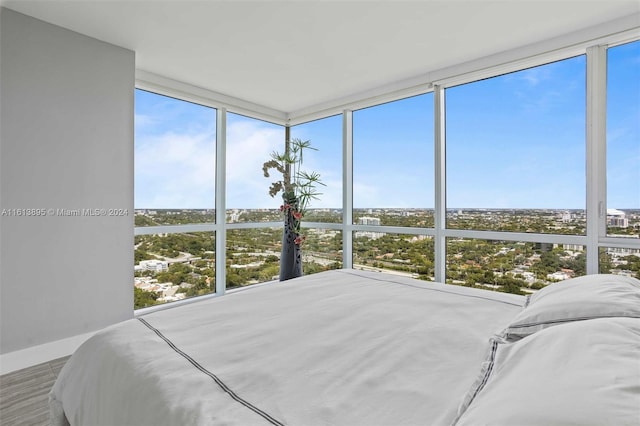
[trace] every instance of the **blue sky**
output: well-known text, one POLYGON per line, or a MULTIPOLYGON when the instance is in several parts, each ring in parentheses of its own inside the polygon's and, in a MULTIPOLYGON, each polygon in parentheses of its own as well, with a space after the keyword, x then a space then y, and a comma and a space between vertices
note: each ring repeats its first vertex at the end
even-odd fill
MULTIPOLYGON (((446 89, 447 187, 447 206, 451 208, 534 208, 581 209, 585 207, 585 56, 578 57, 452 88, 446 89)), ((213 208, 215 192, 215 109, 136 90, 135 208, 213 208)), ((434 208, 433 133, 433 94, 422 95, 354 112, 354 207, 374 207, 434 208)), ((640 208, 640 41, 609 49, 607 123, 608 208, 640 208)), ((271 180, 263 177, 261 167, 272 151, 281 149, 284 138, 284 127, 229 113, 227 125, 227 208, 277 208, 281 203, 266 194, 271 180)), ((291 136, 311 141, 318 150, 307 153, 303 168, 319 172, 327 186, 320 188, 324 195, 310 207, 340 207, 342 198, 342 117, 336 116, 292 127, 291 136)))
POLYGON ((447 158, 447 200, 450 207, 547 208, 585 208, 585 116, 586 58, 581 56, 575 58, 452 88, 446 90, 447 158))
POLYGON ((609 100, 607 107, 607 139, 608 143, 607 160, 607 180, 608 184, 607 203, 609 207, 627 208, 631 207, 640 208, 640 41, 609 49, 608 61, 616 66, 609 67, 607 84, 609 100))

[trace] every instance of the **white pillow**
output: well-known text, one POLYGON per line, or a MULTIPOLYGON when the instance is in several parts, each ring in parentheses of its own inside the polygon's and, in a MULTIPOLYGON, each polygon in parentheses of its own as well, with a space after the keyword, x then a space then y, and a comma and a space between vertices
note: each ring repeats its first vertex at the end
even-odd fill
POLYGON ((609 274, 588 275, 563 281, 549 285, 528 298, 525 308, 521 311, 504 331, 503 336, 506 340, 513 341, 551 326, 574 321, 610 317, 631 317, 640 318, 640 280, 634 278, 609 274))
POLYGON ((558 327, 551 327, 515 342, 507 342, 494 339, 494 344, 480 375, 459 409, 459 416, 453 424, 457 426, 506 425, 530 426, 576 425, 585 426, 618 425, 638 425, 640 420, 640 318, 602 318, 589 321, 578 321, 558 327))

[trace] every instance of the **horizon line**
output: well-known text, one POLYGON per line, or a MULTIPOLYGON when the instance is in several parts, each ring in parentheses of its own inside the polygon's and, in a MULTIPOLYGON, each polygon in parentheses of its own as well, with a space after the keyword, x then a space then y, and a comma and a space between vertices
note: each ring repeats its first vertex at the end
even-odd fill
MULTIPOLYGON (((548 207, 447 207, 446 210, 549 210, 558 211, 562 210, 567 211, 586 211, 586 208, 548 207)), ((353 210, 435 210, 435 207, 353 207, 353 210)), ((134 210, 160 210, 179 211, 215 210, 215 207, 169 208, 161 207, 134 207, 134 210)), ((279 211, 279 207, 227 207, 226 210, 272 210, 279 211)), ((342 210, 342 207, 311 207, 306 210, 342 210)), ((640 207, 623 207, 609 208, 606 210, 640 210, 640 207)))

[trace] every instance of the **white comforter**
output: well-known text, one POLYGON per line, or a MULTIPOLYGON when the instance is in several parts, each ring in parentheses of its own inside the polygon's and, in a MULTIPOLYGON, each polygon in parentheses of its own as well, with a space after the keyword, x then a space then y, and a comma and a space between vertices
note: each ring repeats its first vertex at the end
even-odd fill
POLYGON ((391 275, 350 270, 336 270, 258 287, 140 317, 103 330, 80 347, 64 367, 51 393, 52 422, 76 425, 348 425, 426 425, 449 424, 455 419, 458 406, 475 380, 493 334, 500 331, 522 308, 524 297, 420 281, 391 275))

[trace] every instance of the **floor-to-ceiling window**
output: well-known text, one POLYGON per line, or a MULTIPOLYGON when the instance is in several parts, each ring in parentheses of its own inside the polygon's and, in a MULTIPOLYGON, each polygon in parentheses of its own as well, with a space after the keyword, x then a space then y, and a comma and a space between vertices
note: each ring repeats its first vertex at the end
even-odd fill
POLYGON ((248 285, 271 280, 278 277, 282 229, 275 224, 265 227, 257 224, 281 221, 279 208, 281 201, 269 196, 269 180, 263 176, 263 163, 269 159, 272 152, 283 150, 285 138, 285 127, 234 113, 227 113, 226 153, 226 221, 228 225, 226 232, 226 287, 230 288, 248 285))
POLYGON ((340 226, 343 216, 342 201, 343 187, 342 159, 343 155, 342 120, 342 114, 328 117, 290 127, 290 138, 309 142, 312 148, 305 150, 303 159, 302 168, 304 172, 319 174, 321 183, 314 188, 319 194, 316 198, 311 200, 308 210, 303 218, 302 229, 305 239, 302 246, 303 260, 303 273, 309 274, 342 267, 342 231, 340 226))
MULTIPOLYGON (((268 193, 272 182, 283 179, 277 170, 271 169, 269 178, 264 176, 263 164, 271 159, 272 153, 284 153, 286 136, 285 127, 229 112, 227 117, 226 160, 226 204, 227 208, 226 281, 227 288, 242 286, 278 279, 284 217, 280 209, 283 202, 280 192, 273 197, 268 193)), ((305 150, 302 165, 304 171, 320 173, 323 185, 317 185, 318 199, 311 200, 310 207, 303 220, 303 274, 310 274, 341 266, 341 229, 317 226, 309 228, 306 224, 316 222, 336 223, 341 221, 342 205, 341 153, 342 145, 340 117, 330 117, 290 128, 290 139, 297 138, 311 141, 313 149, 305 150)))
POLYGON ((607 60, 606 169, 606 232, 608 237, 612 237, 608 247, 600 247, 600 271, 640 277, 640 248, 630 245, 630 241, 640 239, 640 40, 612 47, 607 50, 607 60))
POLYGON ((585 56, 578 57, 446 89, 447 227, 453 229, 469 229, 537 233, 585 235, 585 74, 585 56))
MULTIPOLYGON (((591 124, 588 106, 600 101, 587 98, 587 68, 599 59, 588 53, 500 75, 433 88, 444 95, 444 110, 439 111, 433 91, 292 126, 289 137, 310 141, 314 149, 305 153, 304 169, 319 173, 324 184, 303 220, 305 274, 342 267, 342 259, 351 259, 354 268, 398 273, 433 281, 439 269, 444 282, 516 293, 531 293, 553 282, 594 271, 593 252, 599 270, 638 277, 640 267, 640 40, 607 48, 606 59, 606 136, 590 141, 586 130, 591 124), (444 149, 438 151, 434 126, 442 112, 444 149), (607 160, 588 156, 591 142, 605 150, 607 160), (606 169, 602 191, 589 176, 606 169), (437 193, 445 194, 445 209, 436 212, 437 193), (603 200, 598 210, 587 202, 591 193, 603 200), (586 218, 597 218, 601 230, 594 232, 586 218), (445 174, 436 171, 442 154, 445 174), (353 129, 351 136, 342 131, 345 124, 353 129), (353 208, 345 211, 343 201, 353 208), (439 244, 442 254, 433 252, 439 244)), ((136 307, 208 293, 215 290, 216 253, 224 266, 227 289, 277 279, 282 235, 281 198, 268 196, 271 178, 264 178, 262 165, 273 152, 285 150, 286 128, 280 125, 139 90, 136 94, 136 217, 136 307), (223 204, 215 190, 216 148, 224 147, 225 188, 223 204), (223 145, 216 146, 216 112, 226 117, 223 145), (225 253, 215 252, 215 231, 224 232, 225 253), (215 223, 215 205, 225 206, 225 223, 215 223)))
MULTIPOLYGON (((585 132, 586 100, 586 55, 563 60, 446 89, 446 225, 447 229, 539 234, 586 235, 586 155, 585 132)), ((578 244, 565 244, 541 238, 540 243, 517 241, 499 241, 499 237, 485 240, 460 238, 447 238, 447 281, 458 284, 482 286, 512 292, 524 292, 558 280, 585 274, 585 246, 578 244)))
POLYGON ((434 250, 431 230, 434 225, 434 107, 433 92, 361 109, 353 112, 353 223, 356 228, 353 234, 353 268, 372 270, 392 270, 409 276, 432 280, 434 276, 434 250))
POLYGON ((135 180, 135 264, 134 275, 135 309, 152 305, 215 292, 215 234, 213 230, 215 213, 216 109, 141 90, 135 90, 136 109, 135 120, 135 180))

